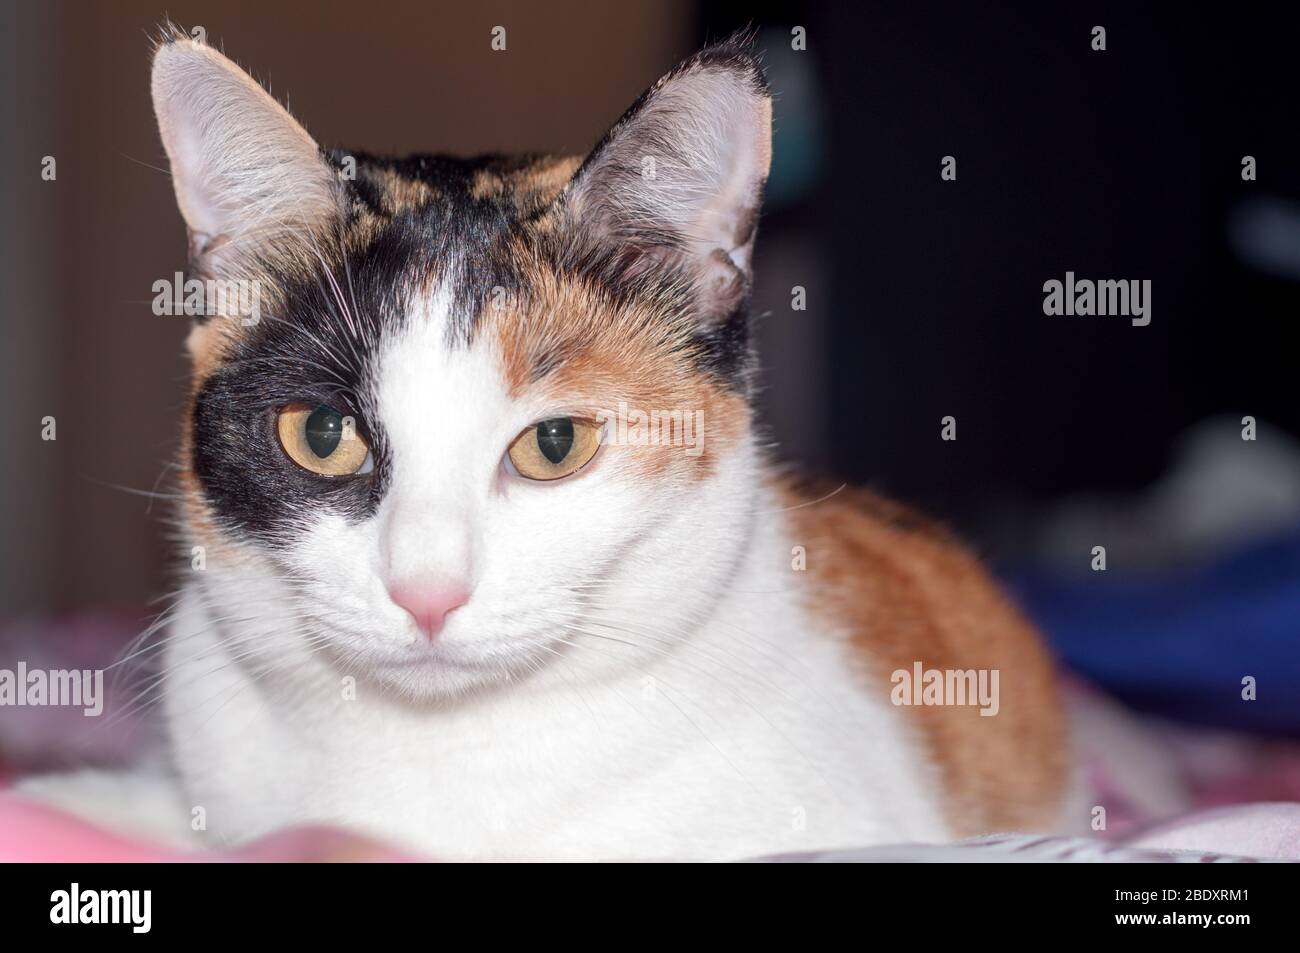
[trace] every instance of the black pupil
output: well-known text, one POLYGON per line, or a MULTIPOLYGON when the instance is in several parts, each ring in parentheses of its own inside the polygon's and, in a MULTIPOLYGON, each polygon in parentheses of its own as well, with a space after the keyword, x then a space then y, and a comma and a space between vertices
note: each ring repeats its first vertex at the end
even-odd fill
POLYGON ((341 438, 343 429, 343 416, 328 406, 320 406, 308 417, 305 427, 306 438, 309 445, 318 458, 326 458, 335 450, 341 438))
POLYGON ((551 464, 559 464, 571 451, 574 439, 574 426, 571 418, 556 418, 540 422, 536 428, 538 448, 551 464))

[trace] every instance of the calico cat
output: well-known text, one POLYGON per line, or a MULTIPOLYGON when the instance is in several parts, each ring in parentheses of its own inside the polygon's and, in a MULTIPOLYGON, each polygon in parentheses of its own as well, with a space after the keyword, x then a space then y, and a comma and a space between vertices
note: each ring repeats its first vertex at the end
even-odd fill
POLYGON ((748 303, 756 225, 771 152, 771 97, 748 41, 738 36, 695 54, 647 90, 586 157, 395 158, 323 150, 274 98, 216 50, 171 32, 155 51, 151 91, 197 278, 253 283, 260 300, 258 320, 227 313, 197 320, 188 341, 194 369, 180 457, 186 543, 205 554, 171 615, 163 671, 175 781, 111 799, 171 811, 160 832, 187 835, 200 808, 208 843, 231 843, 295 823, 341 823, 428 856, 455 858, 733 858, 822 847, 947 840, 986 831, 1054 829, 1065 818, 1069 755, 1050 663, 1034 632, 965 550, 930 523, 867 493, 809 491, 777 473, 754 429, 755 366, 748 303), (899 684, 921 672, 996 673, 997 705, 935 704, 899 684))

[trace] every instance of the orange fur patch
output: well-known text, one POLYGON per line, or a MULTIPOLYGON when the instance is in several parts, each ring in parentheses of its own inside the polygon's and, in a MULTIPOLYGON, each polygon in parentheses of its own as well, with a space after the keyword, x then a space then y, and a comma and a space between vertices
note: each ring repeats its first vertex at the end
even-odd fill
POLYGON ((471 188, 471 194, 475 199, 502 201, 512 204, 523 217, 548 206, 568 183, 581 164, 581 157, 534 157, 517 166, 498 165, 479 170, 475 175, 471 188))
POLYGON ((1064 794, 1068 761, 1065 725, 1050 658, 1032 626, 1001 592, 976 559, 936 525, 900 506, 861 490, 847 490, 821 502, 800 506, 819 495, 804 496, 787 484, 780 491, 794 509, 788 513, 792 542, 806 547, 807 569, 801 575, 809 608, 850 635, 868 689, 884 700, 891 697, 891 673, 902 668, 910 673, 918 660, 925 669, 1000 670, 999 713, 982 717, 977 706, 900 706, 897 711, 925 742, 945 781, 947 818, 959 837, 993 831, 1042 829, 1056 823, 1064 794))
POLYGON ((428 184, 422 181, 404 176, 398 172, 388 168, 381 168, 372 173, 378 177, 382 190, 381 209, 388 216, 396 215, 404 209, 418 207, 432 203, 439 198, 439 192, 428 184))
POLYGON ((191 395, 197 394, 203 384, 220 365, 228 349, 240 335, 241 324, 238 320, 223 316, 215 316, 202 323, 195 323, 188 334, 186 344, 192 360, 191 395))

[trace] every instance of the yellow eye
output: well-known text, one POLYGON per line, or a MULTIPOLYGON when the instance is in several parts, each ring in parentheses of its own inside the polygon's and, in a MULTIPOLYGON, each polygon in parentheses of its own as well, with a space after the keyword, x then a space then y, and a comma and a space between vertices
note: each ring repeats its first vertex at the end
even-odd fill
POLYGON ((568 417, 561 417, 541 421, 527 428, 511 445, 508 452, 509 460, 519 475, 530 480, 541 481, 557 480, 575 473, 592 459, 599 448, 601 427, 594 422, 568 417))
POLYGON ((316 406, 296 402, 279 410, 276 424, 278 436, 284 452, 294 463, 311 472, 321 475, 338 477, 350 475, 362 470, 369 460, 369 446, 357 431, 354 420, 327 406, 316 406))

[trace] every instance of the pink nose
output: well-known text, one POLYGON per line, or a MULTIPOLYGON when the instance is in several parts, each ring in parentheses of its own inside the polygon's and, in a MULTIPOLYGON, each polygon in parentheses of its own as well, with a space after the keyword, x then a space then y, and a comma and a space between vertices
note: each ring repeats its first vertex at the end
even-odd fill
POLYGON ((420 583, 404 582, 389 587, 389 595, 394 603, 407 611, 426 638, 432 640, 443 628, 447 616, 468 601, 469 593, 461 583, 433 582, 420 583))

